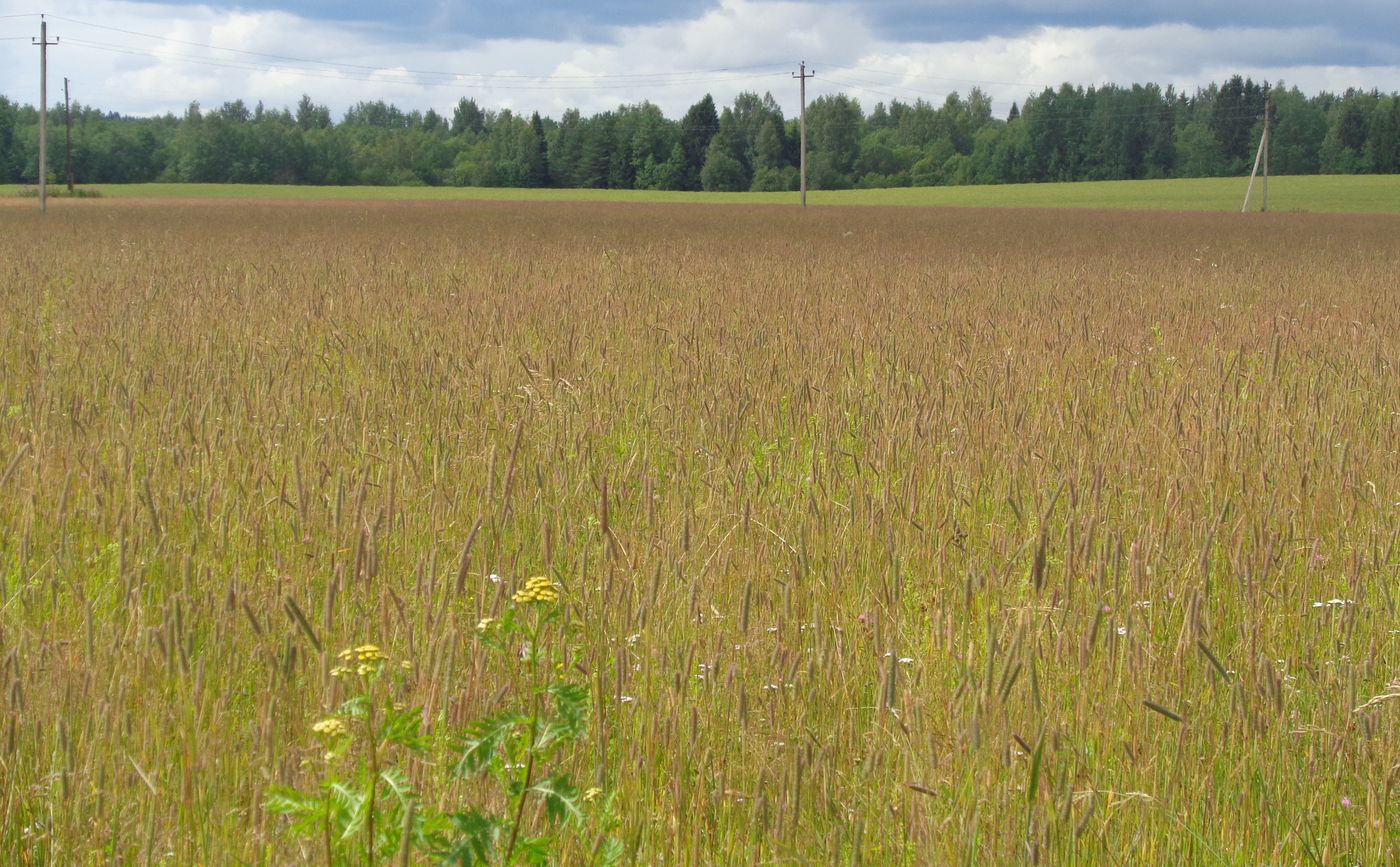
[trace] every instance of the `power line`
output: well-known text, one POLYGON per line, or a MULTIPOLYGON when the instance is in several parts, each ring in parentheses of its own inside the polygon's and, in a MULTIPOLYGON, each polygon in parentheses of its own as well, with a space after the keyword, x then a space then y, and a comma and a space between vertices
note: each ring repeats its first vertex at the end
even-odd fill
MULTIPOLYGON (((930 75, 910 72, 901 72, 850 65, 834 65, 829 66, 839 74, 845 70, 892 76, 907 80, 944 81, 969 84, 979 89, 986 87, 1025 87, 1034 90, 1027 97, 1032 98, 1040 96, 1046 90, 1057 92, 1056 86, 1043 83, 983 80, 930 75)), ((1100 90, 1112 88, 1124 93, 1132 93, 1134 88, 1155 87, 1159 93, 1164 93, 1173 86, 1163 87, 1154 83, 1136 83, 1126 86, 1111 82, 1096 85, 1100 90)), ((881 87, 892 87, 918 94, 917 89, 906 84, 891 82, 870 82, 845 74, 843 78, 850 82, 881 87)), ((865 86, 863 89, 893 98, 899 98, 865 86)), ((1188 96, 1184 90, 1177 94, 1182 97, 1188 96)))
MULTIPOLYGON (((1115 119, 1136 118, 1149 119, 1155 114, 1165 121, 1171 119, 1170 115, 1183 106, 1177 103, 1162 102, 1137 108, 1121 110, 1107 110, 1097 105, 1082 108, 1049 110, 1041 104, 1043 94, 1031 94, 1022 104, 1021 112, 1056 119, 1115 119)), ((838 78, 828 77, 827 80, 844 88, 861 91, 899 101, 907 108, 910 104, 901 96, 873 88, 861 83, 859 79, 844 77, 838 78)), ((1213 120, 1228 120, 1248 118, 1257 115, 1257 111, 1243 109, 1238 112, 1208 115, 1213 120)), ((925 105, 935 112, 941 109, 924 99, 925 105)), ((1052 90, 1052 96, 1058 96, 1058 92, 1052 90)), ((1131 95, 1131 91, 1122 90, 1123 93, 1131 95)), ((916 98, 922 100, 922 95, 916 98)))
MULTIPOLYGON (((318 64, 327 68, 317 69, 261 64, 256 62, 200 56, 163 49, 112 44, 69 37, 72 44, 99 51, 173 61, 214 68, 271 73, 344 82, 369 82, 398 87, 479 87, 494 90, 540 91, 603 90, 625 87, 665 87, 749 81, 784 75, 780 71, 743 74, 739 71, 770 69, 778 64, 756 64, 690 72, 616 73, 579 74, 549 73, 533 76, 523 75, 433 71, 346 64, 258 52, 164 37, 57 16, 67 22, 94 28, 248 56, 280 59, 295 63, 318 64)), ((1051 119, 1072 120, 1078 118, 1159 120, 1170 123, 1181 104, 1167 103, 1120 111, 1105 111, 1099 106, 1071 109, 1049 110, 1038 104, 1041 95, 1031 94, 1023 113, 1051 119)), ((899 95, 870 86, 870 82, 850 76, 828 79, 838 86, 900 101, 899 95)), ((968 81, 972 80, 910 74, 853 66, 837 68, 918 79, 968 81)), ((914 87, 892 83, 883 85, 913 92, 917 101, 924 99, 914 87)), ((1234 115, 1210 115, 1213 120, 1241 119, 1253 113, 1234 115)), ((0 39, 22 39, 26 37, 0 37, 0 39)))
POLYGON ((785 76, 785 72, 737 74, 689 74, 688 78, 661 78, 620 81, 610 79, 585 81, 575 77, 554 83, 556 76, 549 74, 520 78, 533 83, 525 83, 514 77, 506 82, 495 81, 490 75, 465 73, 429 73, 379 66, 370 71, 348 71, 265 65, 239 61, 215 59, 161 50, 114 45, 69 37, 73 45, 88 49, 132 56, 143 56, 207 67, 291 75, 299 77, 339 81, 373 82, 379 84, 419 87, 476 87, 493 90, 607 90, 625 87, 670 87, 752 80, 785 76))
MULTIPOLYGON (((307 64, 317 68, 258 64, 250 61, 185 54, 158 47, 138 47, 70 38, 73 43, 95 50, 181 62, 207 67, 282 74, 338 81, 376 82, 384 85, 422 87, 478 87, 497 90, 541 91, 600 90, 623 87, 667 87, 700 84, 718 84, 782 76, 777 63, 722 67, 709 70, 618 73, 547 73, 535 75, 511 73, 486 73, 412 69, 349 63, 269 53, 174 38, 62 16, 52 16, 58 20, 85 27, 186 46, 296 64, 307 64)), ((1037 87, 1027 82, 984 81, 852 65, 838 65, 832 68, 896 77, 908 81, 926 80, 963 82, 975 85, 1037 87)), ((908 99, 881 88, 894 88, 909 92, 917 101, 924 98, 917 88, 897 82, 873 82, 847 75, 829 80, 845 88, 895 100, 908 99)), ((1105 114, 1095 106, 1086 109, 1055 112, 1052 116, 1069 117, 1076 113, 1111 118, 1139 115, 1154 108, 1105 114)), ((1 17, 34 17, 35 12, 1 17)), ((0 37, 19 40, 25 37, 0 37)))
POLYGON ((827 80, 836 85, 849 89, 858 90, 876 95, 885 97, 892 100, 901 100, 902 97, 868 87, 842 79, 827 76, 827 80))
MULTIPOLYGON (((1175 125, 1177 106, 1168 104, 1145 106, 1140 109, 1124 111, 1107 111, 1096 107, 1067 110, 1051 110, 1029 101, 1027 106, 1022 108, 1020 116, 1056 121, 1131 120, 1145 123, 1155 120, 1165 126, 1175 125)), ((827 77, 827 81, 845 89, 862 91, 896 100, 900 97, 842 79, 827 77)), ((1212 121, 1229 121, 1255 118, 1258 112, 1249 110, 1222 114, 1209 113, 1208 119, 1212 121)), ((859 127, 869 123, 868 117, 859 124, 825 123, 823 129, 859 127)), ((935 114, 942 112, 941 108, 926 102, 927 110, 935 114)), ((902 103, 908 112, 909 103, 902 103)))
MULTIPOLYGON (((483 73, 446 70, 398 69, 391 70, 417 76, 461 78, 519 80, 537 80, 541 78, 568 80, 617 80, 622 84, 637 79, 685 78, 692 81, 695 76, 724 75, 755 70, 787 67, 787 63, 765 63, 725 67, 703 70, 626 73, 553 73, 546 75, 536 75, 512 73, 483 73)), ((382 73, 390 67, 332 61, 248 50, 180 39, 78 20, 61 16, 51 16, 55 19, 82 26, 169 43, 274 60, 365 72, 382 73)), ((104 45, 109 48, 130 48, 133 52, 144 49, 89 42, 89 46, 104 45)))
MULTIPOLYGON (((272 67, 229 60, 216 60, 181 54, 165 54, 155 50, 122 47, 68 37, 67 45, 120 54, 175 60, 201 66, 256 72, 275 72, 305 78, 344 82, 373 83, 397 87, 462 88, 473 84, 460 81, 426 81, 384 77, 386 73, 405 74, 400 70, 382 70, 376 75, 352 75, 325 70, 272 67)), ((1130 111, 1105 111, 1097 107, 1051 110, 1029 100, 1022 112, 1023 116, 1064 121, 1099 119, 1113 120, 1132 119, 1145 123, 1154 119, 1164 123, 1173 123, 1178 106, 1169 104, 1153 105, 1130 111)), ((494 84, 478 85, 493 90, 516 91, 582 91, 611 89, 622 84, 549 83, 548 77, 531 84, 494 84)), ((753 80, 759 78, 781 77, 785 73, 770 73, 757 76, 721 76, 662 82, 640 82, 631 86, 660 87, 753 80)), ((828 78, 830 82, 846 89, 862 91, 896 100, 901 97, 842 79, 828 78)), ((1212 121, 1226 121, 1253 118, 1257 112, 1243 110, 1237 113, 1209 115, 1212 121)), ((823 129, 863 128, 868 119, 855 123, 825 123, 823 129)), ((941 108, 925 102, 930 112, 941 112, 941 108)), ((707 131, 717 131, 718 126, 707 131)))
POLYGON ((1014 87, 1037 87, 1042 85, 1036 83, 981 80, 931 75, 921 73, 901 72, 849 65, 831 65, 839 71, 846 70, 893 76, 908 79, 942 81, 971 84, 977 86, 984 85, 1014 87))

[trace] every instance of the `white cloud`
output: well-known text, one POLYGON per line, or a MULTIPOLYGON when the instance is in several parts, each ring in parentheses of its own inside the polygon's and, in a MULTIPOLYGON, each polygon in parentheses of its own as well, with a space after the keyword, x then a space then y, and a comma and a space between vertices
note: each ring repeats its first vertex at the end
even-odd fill
MULTIPOLYGON (((1367 56, 1329 26, 1208 29, 1179 23, 1137 27, 1040 27, 1016 35, 943 42, 898 41, 879 37, 861 5, 775 0, 726 0, 691 19, 613 29, 607 42, 500 39, 458 44, 453 38, 307 20, 284 12, 149 3, 78 0, 50 23, 50 35, 64 40, 50 52, 51 97, 68 76, 80 102, 129 114, 180 113, 192 99, 210 107, 235 98, 277 106, 293 106, 304 91, 338 113, 359 100, 385 99, 407 109, 435 108, 446 114, 461 95, 475 97, 482 105, 557 115, 572 106, 589 113, 649 98, 674 118, 708 91, 723 105, 741 90, 771 91, 790 114, 796 114, 796 85, 788 74, 804 58, 818 71, 808 96, 847 91, 867 106, 889 98, 942 100, 947 92, 978 84, 994 98, 999 114, 1030 92, 1065 81, 1086 85, 1153 81, 1187 90, 1239 73, 1291 83, 1309 92, 1355 86, 1400 91, 1400 61, 1370 66, 1329 63, 1328 58, 1367 56), (304 64, 263 55, 330 60, 347 66, 304 64), (486 82, 472 75, 422 75, 409 70, 491 74, 486 82), (214 51, 199 45, 214 45, 238 51, 214 51)), ((37 52, 24 40, 0 41, 0 79, 10 98, 32 103, 38 96, 37 52)), ((37 34, 37 18, 0 18, 0 37, 37 34)), ((17 0, 0 0, 0 16, 30 11, 17 0)))
POLYGON ((851 93, 862 94, 855 86, 865 86, 866 102, 895 96, 905 100, 932 92, 939 98, 951 90, 964 92, 975 83, 992 96, 1000 112, 1032 92, 1067 81, 1082 85, 1154 83, 1186 91, 1242 73, 1258 80, 1281 81, 1309 92, 1358 86, 1400 91, 1400 66, 1354 66, 1280 62, 1278 58, 1312 56, 1332 50, 1344 52, 1345 42, 1327 28, 1225 28, 1209 30, 1186 25, 1172 24, 1138 28, 1041 28, 1015 37, 989 37, 973 41, 945 43, 887 43, 851 64, 852 68, 831 70, 831 77, 849 84, 851 93))

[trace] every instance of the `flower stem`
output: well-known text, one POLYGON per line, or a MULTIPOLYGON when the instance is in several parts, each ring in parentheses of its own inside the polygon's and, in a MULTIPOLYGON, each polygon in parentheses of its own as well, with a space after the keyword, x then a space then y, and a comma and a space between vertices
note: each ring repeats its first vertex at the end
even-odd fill
POLYGON ((506 853, 502 863, 507 865, 511 863, 511 859, 518 837, 522 821, 525 803, 531 781, 535 759, 534 745, 537 727, 538 715, 538 696, 536 702, 536 709, 531 721, 529 740, 527 748, 527 759, 521 789, 517 803, 510 836, 506 853))
POLYGON ((326 860, 326 867, 334 867, 334 852, 332 839, 331 820, 331 811, 332 807, 330 790, 327 790, 324 795, 325 801, 325 812, 323 818, 323 830, 326 860))
POLYGON ((537 618, 532 625, 529 635, 531 681, 534 694, 526 752, 527 758, 506 853, 502 863, 509 866, 517 842, 523 817, 524 808, 532 778, 536 752, 535 748, 540 716, 540 692, 535 673, 538 666, 540 625, 537 618))
POLYGON ((375 706, 373 693, 371 688, 367 712, 367 726, 369 738, 369 767, 367 825, 366 861, 367 867, 375 867, 375 817, 378 774, 378 742, 376 729, 375 706))

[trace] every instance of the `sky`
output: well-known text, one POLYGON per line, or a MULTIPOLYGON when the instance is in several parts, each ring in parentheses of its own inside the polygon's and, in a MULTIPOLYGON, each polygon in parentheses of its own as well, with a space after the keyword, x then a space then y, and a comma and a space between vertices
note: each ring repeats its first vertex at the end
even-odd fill
POLYGON ((1190 91, 1237 74, 1297 86, 1307 93, 1356 87, 1400 92, 1400 0, 930 0, 876 0, 859 3, 824 0, 617 0, 605 4, 551 0, 387 2, 383 0, 250 0, 240 3, 71 1, 45 7, 23 0, 0 0, 0 95, 37 104, 39 85, 39 12, 48 16, 51 102, 62 101, 62 78, 70 78, 75 100, 128 115, 181 113, 192 100, 212 108, 234 98, 275 108, 295 105, 303 93, 339 114, 358 101, 384 99, 406 110, 434 108, 445 116, 463 95, 486 107, 557 116, 572 106, 587 114, 649 99, 675 118, 708 92, 723 106, 741 91, 770 92, 791 117, 798 112, 798 87, 792 75, 804 59, 816 75, 808 83, 808 99, 837 91, 856 97, 868 111, 877 102, 943 99, 977 86, 991 96, 998 115, 1045 86, 1156 83, 1190 91))

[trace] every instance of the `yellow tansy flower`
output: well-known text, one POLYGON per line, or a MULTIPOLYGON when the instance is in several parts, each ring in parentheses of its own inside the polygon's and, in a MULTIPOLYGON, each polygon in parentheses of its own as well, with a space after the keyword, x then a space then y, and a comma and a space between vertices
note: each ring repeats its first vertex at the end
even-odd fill
POLYGON ((314 732, 328 738, 333 738, 342 736, 348 733, 348 728, 342 719, 332 717, 320 721, 311 726, 314 732))
POLYGON ((529 579, 523 588, 513 595, 513 600, 518 603, 529 604, 536 603, 553 604, 559 600, 559 587, 548 578, 544 576, 537 576, 529 579))

